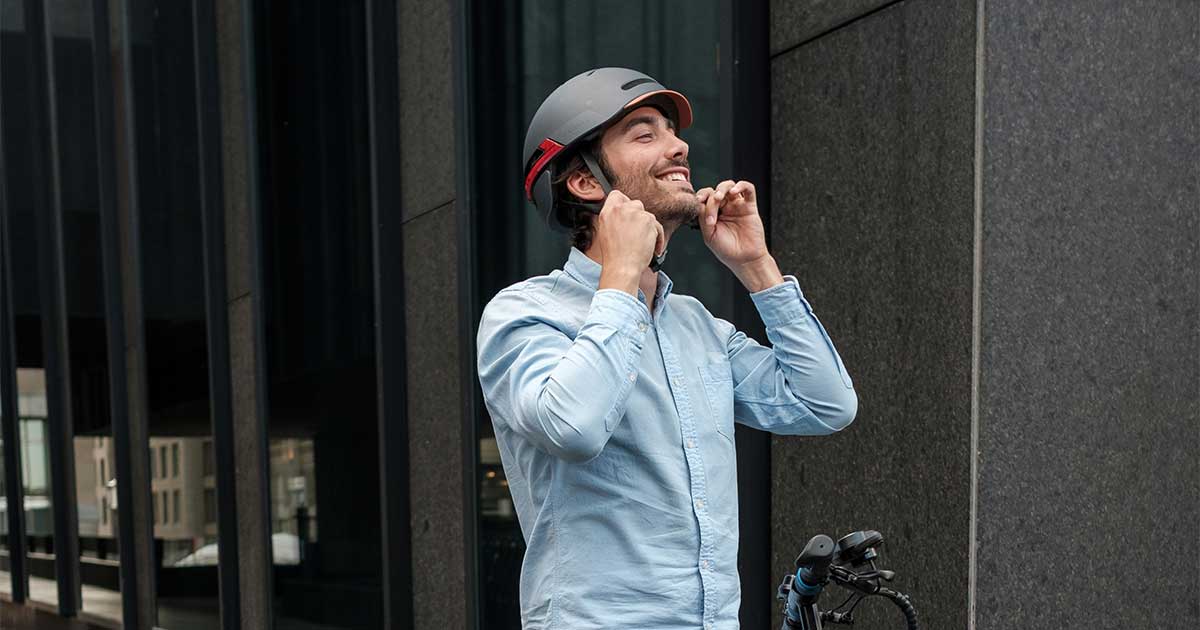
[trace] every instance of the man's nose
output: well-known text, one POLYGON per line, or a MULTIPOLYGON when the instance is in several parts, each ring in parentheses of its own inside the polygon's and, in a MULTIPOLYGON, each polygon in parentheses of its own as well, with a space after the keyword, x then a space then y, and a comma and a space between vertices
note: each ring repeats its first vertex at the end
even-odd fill
POLYGON ((686 159, 689 151, 689 145, 677 136, 675 136, 673 141, 668 148, 667 153, 667 158, 673 160, 686 159))

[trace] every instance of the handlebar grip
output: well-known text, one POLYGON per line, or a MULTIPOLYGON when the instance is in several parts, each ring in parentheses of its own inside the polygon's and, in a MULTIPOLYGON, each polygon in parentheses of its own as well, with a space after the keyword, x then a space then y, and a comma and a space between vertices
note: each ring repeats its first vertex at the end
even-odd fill
POLYGON ((796 560, 797 576, 803 583, 803 587, 818 588, 824 585, 828 578, 830 565, 834 555, 835 548, 832 539, 828 536, 822 534, 812 537, 796 560))

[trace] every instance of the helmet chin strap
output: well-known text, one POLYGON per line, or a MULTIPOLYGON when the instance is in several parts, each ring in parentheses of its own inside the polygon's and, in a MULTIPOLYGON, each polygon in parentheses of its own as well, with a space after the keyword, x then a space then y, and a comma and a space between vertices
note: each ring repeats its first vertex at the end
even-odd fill
MULTIPOLYGON (((606 197, 611 193, 613 189, 591 151, 585 149, 580 152, 580 156, 604 192, 606 197)), ((664 248, 662 254, 653 256, 648 266, 650 270, 657 273, 665 261, 668 249, 664 248)), ((598 215, 603 207, 603 203, 591 203, 577 204, 598 215)))

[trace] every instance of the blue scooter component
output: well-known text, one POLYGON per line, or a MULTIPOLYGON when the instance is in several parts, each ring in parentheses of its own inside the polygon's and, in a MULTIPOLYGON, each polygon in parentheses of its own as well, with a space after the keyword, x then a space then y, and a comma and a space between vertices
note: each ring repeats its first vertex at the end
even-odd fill
POLYGON ((853 624, 852 612, 859 602, 867 596, 879 596, 890 600, 903 612, 909 630, 918 630, 917 616, 909 598, 905 595, 882 586, 879 580, 892 581, 895 572, 879 569, 876 564, 878 557, 877 547, 882 544, 883 538, 877 531, 857 531, 841 538, 835 546, 831 538, 825 535, 813 536, 796 561, 796 571, 786 576, 777 593, 777 598, 784 602, 782 630, 821 630, 823 622, 848 625, 853 624), (817 607, 817 602, 829 581, 853 592, 847 600, 833 610, 821 612, 817 607), (851 604, 848 610, 840 611, 847 604, 851 604))

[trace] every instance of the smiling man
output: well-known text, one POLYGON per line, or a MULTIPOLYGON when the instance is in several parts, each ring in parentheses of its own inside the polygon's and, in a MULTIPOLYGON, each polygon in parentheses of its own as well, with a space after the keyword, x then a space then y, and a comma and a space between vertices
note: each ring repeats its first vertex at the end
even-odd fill
POLYGON ((555 628, 726 629, 739 627, 738 516, 734 422, 783 435, 822 435, 840 431, 855 418, 858 397, 831 340, 803 297, 795 276, 783 276, 767 247, 753 183, 733 180, 694 191, 688 166, 688 146, 679 135, 693 120, 688 100, 642 73, 622 68, 599 68, 571 78, 547 97, 530 123, 525 146, 525 190, 551 226, 569 232, 573 247, 563 269, 504 288, 485 307, 477 337, 479 376, 527 548, 520 582, 522 621, 526 630, 555 628), (772 347, 764 347, 709 311, 696 299, 672 292, 671 279, 659 269, 674 231, 687 224, 698 226, 709 250, 740 279, 758 309, 772 347))

